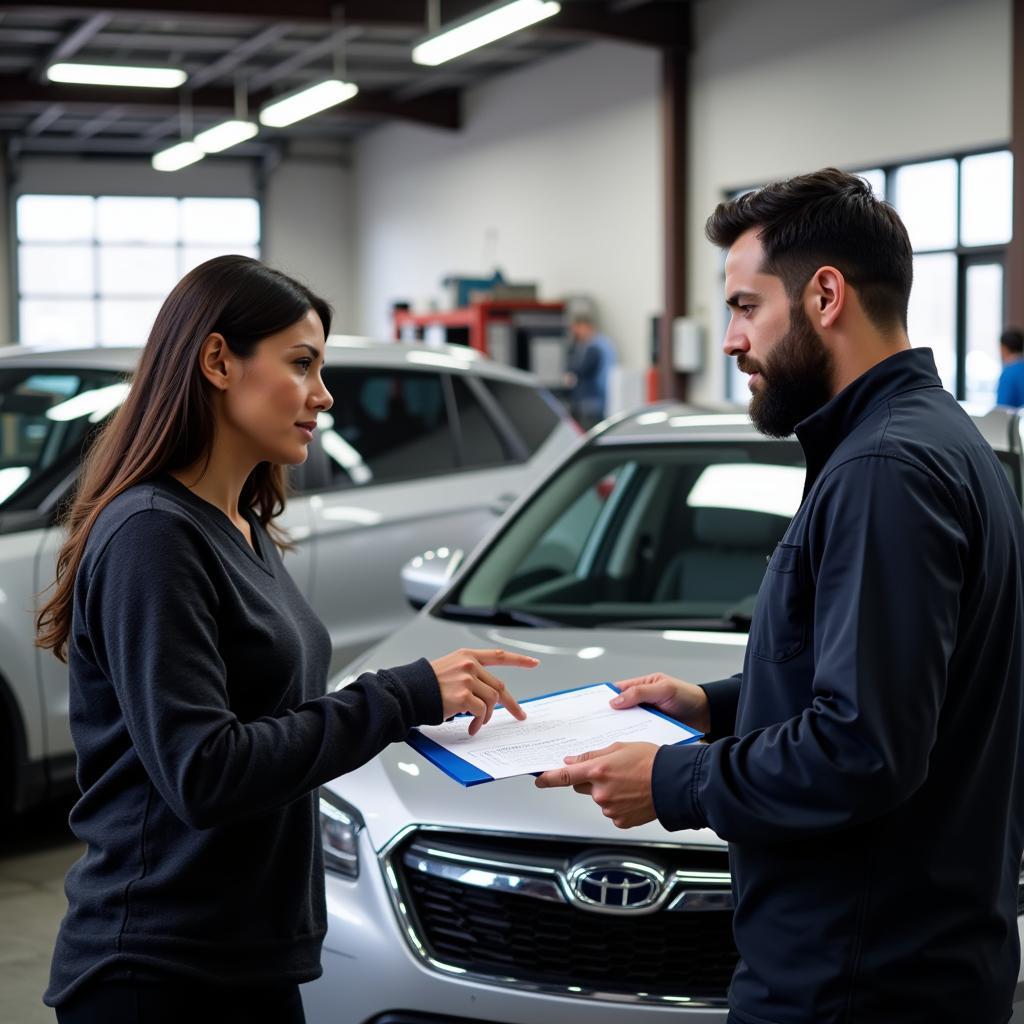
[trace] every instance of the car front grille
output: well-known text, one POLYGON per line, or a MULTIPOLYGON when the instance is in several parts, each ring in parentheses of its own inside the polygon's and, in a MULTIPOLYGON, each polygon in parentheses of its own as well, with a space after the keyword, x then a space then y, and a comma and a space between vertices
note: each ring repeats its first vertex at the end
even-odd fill
MULTIPOLYGON (((610 995, 647 1001, 678 1001, 721 1006, 738 957, 732 937, 727 858, 724 850, 635 845, 597 848, 577 842, 419 830, 387 853, 396 906, 404 913, 421 956, 430 966, 488 979, 497 984, 526 984, 567 995, 610 995), (575 896, 573 865, 586 865, 596 856, 604 864, 634 865, 640 861, 661 873, 660 902, 639 911, 619 906, 622 888, 611 887, 611 906, 589 907, 575 896)), ((610 870, 599 878, 618 877, 610 870)))

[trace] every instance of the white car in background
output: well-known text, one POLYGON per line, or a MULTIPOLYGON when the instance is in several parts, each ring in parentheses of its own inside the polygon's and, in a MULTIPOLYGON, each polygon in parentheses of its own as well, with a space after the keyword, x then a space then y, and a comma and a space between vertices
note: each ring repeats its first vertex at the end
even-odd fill
MULTIPOLYGON (((402 564, 418 552, 449 542, 465 549, 475 546, 524 488, 578 442, 579 431, 558 403, 529 374, 482 359, 466 347, 407 345, 331 336, 323 377, 335 400, 331 412, 322 416, 305 464, 290 477, 294 493, 281 520, 297 546, 284 562, 329 629, 333 648, 332 669, 341 666, 412 617, 398 577, 402 564)), ((13 346, 0 351, 0 812, 22 809, 74 786, 74 760, 68 726, 67 666, 33 645, 35 596, 52 581, 61 536, 54 519, 74 485, 84 445, 124 397, 140 348, 33 349, 13 346)))
MULTIPOLYGON (((369 764, 322 787, 320 807, 329 923, 321 978, 302 988, 308 1024, 688 1024, 724 1024, 727 988, 738 956, 732 938, 732 902, 727 847, 711 830, 668 833, 656 822, 622 832, 571 789, 535 790, 531 778, 514 778, 463 789, 406 744, 393 744, 369 764)), ((542 665, 502 676, 519 699, 660 670, 696 682, 724 678, 741 669, 748 627, 767 560, 800 502, 804 478, 803 454, 797 442, 764 439, 743 415, 714 415, 679 405, 644 410, 602 425, 509 512, 498 531, 448 579, 452 559, 421 559, 406 575, 411 600, 429 602, 419 616, 351 665, 338 687, 367 669, 407 662, 426 652, 496 647, 537 656, 542 665)), ((976 421, 1021 496, 1021 421, 1013 411, 997 410, 976 421)))

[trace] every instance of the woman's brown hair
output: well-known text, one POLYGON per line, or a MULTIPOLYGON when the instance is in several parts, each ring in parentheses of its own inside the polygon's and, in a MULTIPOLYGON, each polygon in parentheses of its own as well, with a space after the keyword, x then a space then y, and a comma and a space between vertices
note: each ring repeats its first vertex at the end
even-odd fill
MULTIPOLYGON (((313 309, 329 334, 331 307, 299 282, 253 259, 231 254, 215 258, 195 267, 171 291, 156 317, 126 400, 99 434, 84 460, 76 492, 64 521, 68 536, 58 555, 53 594, 37 614, 37 645, 65 660, 71 628, 75 578, 91 530, 103 509, 128 487, 194 463, 210 452, 215 422, 210 386, 200 370, 199 352, 210 333, 221 333, 232 353, 247 359, 262 339, 294 325, 313 309)), ((282 467, 263 461, 253 471, 242 490, 241 505, 252 509, 280 546, 287 546, 287 536, 271 522, 284 508, 286 488, 282 467)))

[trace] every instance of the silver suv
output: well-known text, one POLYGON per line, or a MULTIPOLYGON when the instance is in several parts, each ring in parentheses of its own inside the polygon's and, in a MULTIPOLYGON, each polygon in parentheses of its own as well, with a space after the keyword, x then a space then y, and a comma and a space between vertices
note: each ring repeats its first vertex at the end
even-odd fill
MULTIPOLYGON (((422 1024, 448 1022, 633 1024, 648 1019, 707 1024, 724 1021, 726 991, 737 957, 732 938, 730 879, 726 845, 708 830, 668 833, 655 822, 623 833, 571 790, 536 790, 527 777, 462 789, 409 747, 400 744, 321 790, 321 832, 326 861, 329 925, 322 978, 302 988, 309 1024, 422 1024)), ((410 595, 421 601, 432 585, 435 594, 418 617, 352 665, 338 686, 362 671, 460 647, 500 647, 539 656, 541 667, 504 676, 519 698, 661 670, 696 682, 721 678, 740 670, 752 611, 767 559, 799 504, 805 472, 797 442, 767 440, 754 431, 745 415, 711 415, 685 406, 662 406, 607 423, 516 505, 493 536, 448 581, 438 559, 420 561, 410 574, 410 595)), ((1021 495, 1021 429, 1017 415, 1000 409, 976 420, 1021 495)))
MULTIPOLYGON (((419 551, 448 542, 463 548, 474 546, 530 481, 577 443, 579 431, 552 397, 527 374, 481 359, 468 348, 403 345, 331 336, 324 377, 336 404, 321 420, 306 463, 293 472, 293 497, 282 520, 298 547, 285 558, 289 570, 330 630, 336 668, 411 618, 398 578, 402 564, 419 551)), ((54 526, 55 515, 74 483, 83 449, 96 428, 123 399, 139 348, 33 349, 11 347, 0 354, 0 811, 23 808, 73 786, 74 763, 68 725, 67 667, 32 645, 35 596, 52 580, 61 534, 54 526)))

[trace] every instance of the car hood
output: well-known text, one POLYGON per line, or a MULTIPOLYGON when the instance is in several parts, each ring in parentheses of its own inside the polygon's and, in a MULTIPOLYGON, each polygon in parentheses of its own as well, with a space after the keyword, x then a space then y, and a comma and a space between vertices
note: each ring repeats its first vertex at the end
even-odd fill
MULTIPOLYGON (((482 625, 444 620, 423 613, 354 662, 332 687, 347 685, 362 671, 411 662, 420 657, 435 658, 458 648, 500 648, 537 656, 542 664, 533 670, 508 669, 500 675, 519 699, 600 682, 610 682, 657 671, 700 682, 727 677, 741 668, 745 635, 645 630, 546 629, 482 625)), ((722 842, 709 830, 669 834, 656 822, 624 832, 609 823, 591 799, 567 790, 536 790, 529 775, 463 788, 405 743, 394 743, 364 767, 330 782, 329 787, 361 812, 374 847, 378 850, 411 824, 615 841, 676 842, 717 845, 722 842)))

